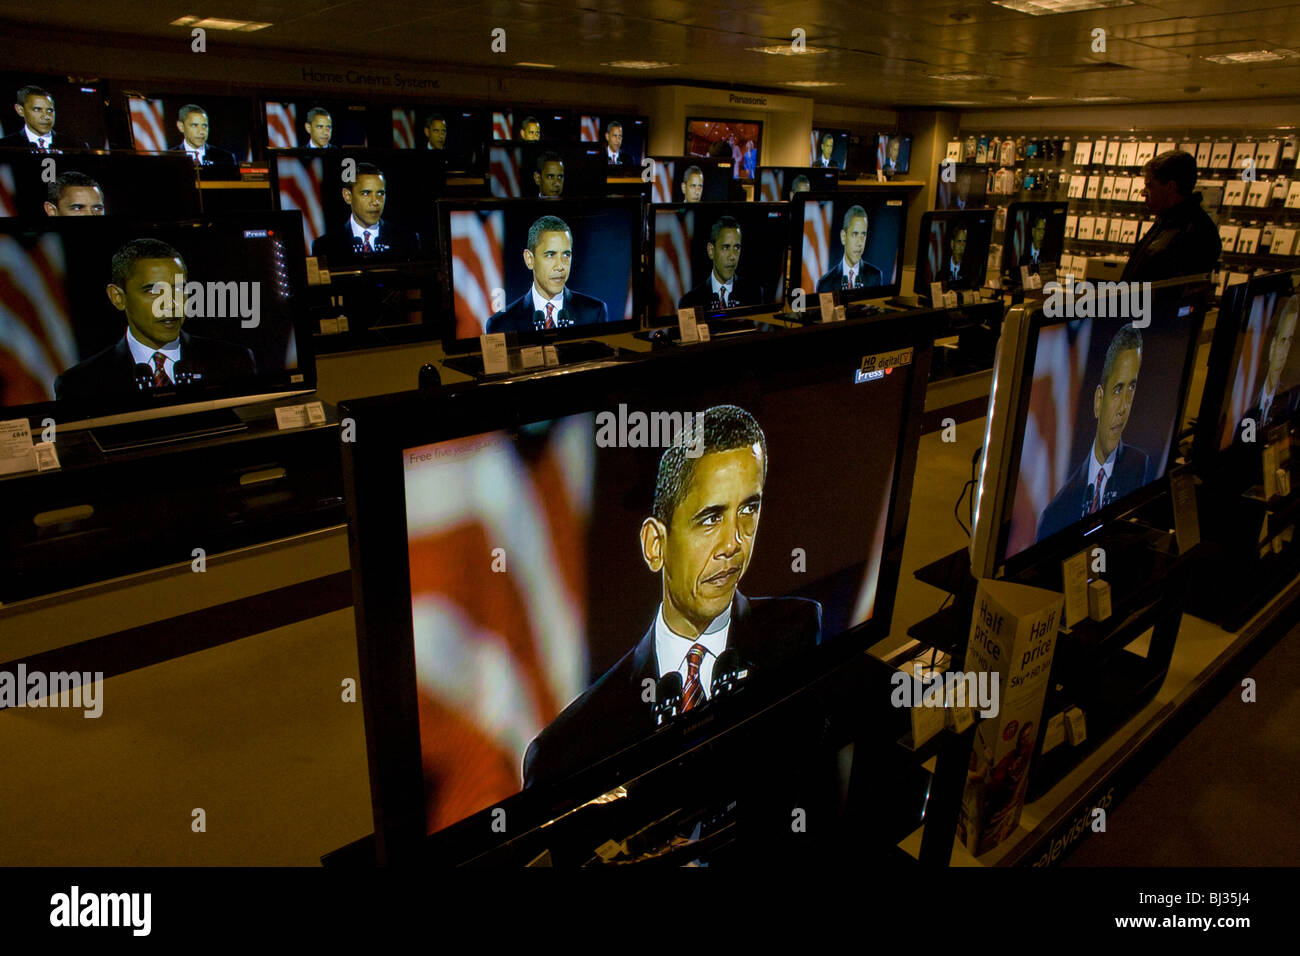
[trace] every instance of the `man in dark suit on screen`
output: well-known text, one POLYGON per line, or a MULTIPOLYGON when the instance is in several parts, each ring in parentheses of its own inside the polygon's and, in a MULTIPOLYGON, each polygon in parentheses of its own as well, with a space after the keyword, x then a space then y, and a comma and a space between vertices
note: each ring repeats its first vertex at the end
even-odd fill
POLYGON ((836 144, 834 134, 828 132, 822 134, 819 143, 819 155, 813 163, 813 167, 839 169, 839 164, 834 161, 833 156, 836 144))
POLYGON ((533 277, 529 290, 505 309, 489 318, 487 333, 544 331, 580 325, 598 325, 608 321, 606 304, 598 299, 567 288, 572 261, 573 235, 566 223, 557 216, 541 216, 530 228, 523 258, 533 277))
POLYGON ((1018 266, 1028 266, 1032 274, 1039 274, 1040 266, 1045 262, 1054 261, 1054 258, 1049 259, 1047 250, 1043 247, 1047 230, 1047 216, 1040 214, 1036 214, 1031 223, 1029 233, 1029 242, 1023 250, 1018 266))
POLYGON ((1282 375, 1285 370, 1300 310, 1300 296, 1292 296, 1283 302, 1278 322, 1268 346, 1268 369, 1255 401, 1242 418, 1254 421, 1257 430, 1286 422, 1294 415, 1300 402, 1300 388, 1283 389, 1282 384, 1282 375))
POLYGON ((843 257, 817 282, 816 293, 842 291, 883 285, 882 271, 863 259, 868 235, 868 216, 863 206, 855 205, 845 211, 840 238, 844 252, 843 257))
POLYGON ((195 104, 185 104, 178 112, 177 128, 183 135, 183 140, 179 145, 172 147, 172 151, 184 151, 196 166, 202 167, 213 166, 234 167, 237 161, 232 153, 208 143, 209 131, 209 119, 205 109, 195 104))
POLYGON ((523 768, 525 787, 560 779, 653 732, 655 725, 654 704, 645 701, 646 684, 674 672, 682 679, 681 713, 705 706, 713 695, 714 664, 725 650, 735 650, 749 679, 760 681, 779 674, 820 642, 821 604, 800 598, 747 598, 737 590, 751 558, 761 510, 768 455, 764 434, 753 416, 735 405, 708 408, 690 440, 677 442, 661 455, 651 516, 642 523, 638 540, 648 570, 662 577, 662 597, 654 620, 636 645, 550 723, 528 747, 523 768))
POLYGON ((1099 383, 1095 389, 1093 409, 1097 424, 1095 438, 1084 461, 1075 469, 1040 517, 1035 541, 1041 541, 1148 483, 1152 478, 1150 461, 1144 451, 1122 442, 1122 435, 1130 416, 1141 366, 1142 340, 1141 333, 1130 324, 1119 329, 1108 346, 1099 383))
POLYGON ((947 254, 942 258, 941 265, 931 281, 954 283, 961 282, 969 277, 965 257, 969 230, 964 224, 953 224, 947 254))
POLYGON ((387 185, 383 172, 373 164, 362 162, 355 165, 353 181, 341 183, 341 196, 351 211, 347 220, 313 241, 311 255, 325 258, 331 268, 377 261, 411 258, 420 251, 420 235, 382 218, 386 207, 387 185))
POLYGON ((307 147, 314 149, 334 149, 339 148, 332 143, 332 117, 328 110, 321 107, 313 107, 306 115, 305 129, 308 135, 307 147))
POLYGON ((86 143, 54 130, 55 118, 55 107, 52 95, 40 87, 29 85, 17 90, 15 109, 24 126, 13 134, 0 138, 0 147, 27 149, 38 152, 50 152, 68 149, 87 149, 86 143))
POLYGON ((741 229, 737 220, 730 216, 722 216, 713 224, 706 250, 712 265, 708 279, 686 293, 677 304, 679 308, 703 308, 712 311, 758 305, 764 302, 762 288, 737 274, 741 251, 741 229))
POLYGON ((112 280, 105 290, 115 309, 126 314, 127 330, 117 343, 63 372, 55 381, 55 397, 60 400, 87 402, 108 397, 119 397, 180 385, 204 385, 254 375, 257 370, 253 354, 247 348, 216 339, 192 335, 182 330, 186 311, 183 290, 188 271, 179 251, 159 239, 143 238, 126 243, 112 258, 112 280))

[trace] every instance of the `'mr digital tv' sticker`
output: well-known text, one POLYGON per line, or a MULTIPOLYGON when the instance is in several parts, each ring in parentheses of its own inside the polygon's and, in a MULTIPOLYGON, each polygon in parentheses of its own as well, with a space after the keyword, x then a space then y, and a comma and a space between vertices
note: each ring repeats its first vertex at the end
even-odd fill
POLYGON ((876 380, 890 373, 893 369, 911 364, 913 355, 913 348, 907 348, 901 350, 865 356, 862 358, 860 367, 855 373, 855 383, 859 383, 876 380))

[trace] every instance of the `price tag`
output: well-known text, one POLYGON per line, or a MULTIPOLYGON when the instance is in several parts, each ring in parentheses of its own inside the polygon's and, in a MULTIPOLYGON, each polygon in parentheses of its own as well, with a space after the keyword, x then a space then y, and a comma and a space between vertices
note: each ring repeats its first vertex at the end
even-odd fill
POLYGON ((956 291, 950 291, 943 294, 943 306, 947 308, 955 308, 959 307, 960 302, 958 294, 956 291))
POLYGON ((504 333, 479 335, 485 374, 505 374, 509 372, 508 350, 504 333))
POLYGON ((37 470, 42 472, 61 468, 54 442, 41 442, 34 445, 34 450, 36 457, 37 470))
POLYGON ((322 284, 318 260, 315 256, 306 257, 306 269, 307 281, 309 286, 314 286, 322 284))
POLYGON ((697 323, 697 330, 698 340, 701 342, 706 342, 710 341, 710 331, 707 323, 697 323))
POLYGON ((838 305, 834 307, 833 314, 833 321, 839 322, 842 321, 846 321, 846 307, 843 305, 838 305))
POLYGON ((306 427, 308 420, 306 406, 302 404, 281 406, 275 408, 278 430, 283 430, 306 427))
POLYGON ((328 269, 320 268, 319 273, 320 285, 329 285, 331 282, 331 276, 328 269))
POLYGON ((883 170, 877 168, 877 178, 879 182, 885 182, 886 178, 883 170))
POLYGON ((326 418, 322 403, 318 401, 306 403, 305 408, 307 422, 311 424, 324 424, 326 418))
POLYGON ((678 308, 679 336, 682 344, 697 342, 699 339, 695 308, 678 308))
POLYGON ((819 293, 820 321, 825 322, 829 322, 834 321, 834 311, 835 307, 834 298, 834 294, 829 292, 819 293))
POLYGON ((521 364, 524 369, 530 369, 544 366, 545 362, 544 354, 542 345, 521 348, 521 364))
POLYGON ((940 307, 944 301, 944 294, 942 282, 930 282, 930 295, 931 301, 935 307, 940 307))
POLYGON ((29 420, 25 418, 0 422, 0 474, 8 474, 36 470, 38 465, 36 454, 32 443, 29 420))
POLYGON ((1199 521, 1194 480, 1190 467, 1184 466, 1170 473, 1171 495, 1174 514, 1176 538, 1180 554, 1185 553, 1199 543, 1199 521))
POLYGON ((320 334, 327 335, 337 334, 339 331, 337 318, 320 319, 320 334))
POLYGON ((1049 719, 1045 732, 1041 752, 1046 753, 1065 742, 1066 738, 1065 721, 1065 712, 1059 712, 1049 719))
POLYGON ((558 354, 555 346, 551 345, 543 345, 544 362, 547 367, 559 367, 559 361, 558 354))
POLYGON ((348 318, 344 315, 340 315, 337 319, 337 326, 340 333, 349 331, 348 318))

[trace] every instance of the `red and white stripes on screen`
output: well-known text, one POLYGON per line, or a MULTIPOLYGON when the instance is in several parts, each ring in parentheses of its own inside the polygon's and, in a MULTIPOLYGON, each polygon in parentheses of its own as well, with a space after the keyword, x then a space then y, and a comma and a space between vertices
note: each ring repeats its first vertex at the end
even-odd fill
POLYGON ((810 135, 810 157, 809 164, 818 163, 820 155, 820 135, 817 130, 813 130, 810 135))
POLYGON ((1028 215, 1022 212, 1017 214, 1012 232, 1013 264, 1019 264, 1024 254, 1028 251, 1027 238, 1027 223, 1028 215))
POLYGON ((674 173, 674 164, 655 160, 654 175, 652 182, 652 190, 651 203, 664 203, 680 201, 682 197, 674 197, 672 193, 674 173))
POLYGON ((298 130, 296 104, 267 101, 266 106, 267 134, 267 147, 287 149, 299 146, 297 131, 298 130))
MULTIPOLYGON (((488 211, 454 211, 450 213, 450 226, 456 336, 460 338, 475 337, 485 332, 488 319, 498 310, 493 307, 493 292, 500 289, 504 298, 504 210, 488 211)), ((502 307, 508 304, 501 300, 502 307)))
POLYGON ((760 202, 778 202, 784 199, 778 171, 773 170, 763 170, 760 176, 760 202))
POLYGON ((416 124, 413 111, 395 108, 392 111, 392 122, 393 148, 414 148, 416 144, 416 124))
POLYGON ((1277 323, 1268 321, 1283 298, 1275 294, 1271 296, 1256 296, 1251 304, 1251 311, 1241 346, 1241 352, 1232 378, 1227 413, 1222 424, 1219 447, 1226 447, 1232 443, 1247 411, 1251 409, 1259 395, 1267 372, 1267 334, 1277 323))
POLYGON ((128 101, 134 148, 139 151, 157 152, 167 150, 167 142, 164 112, 162 100, 139 97, 130 97, 128 101))
POLYGON ((508 140, 513 139, 512 124, 512 117, 509 111, 496 110, 492 115, 492 136, 494 140, 508 140))
MULTIPOLYGON (((926 256, 928 265, 930 281, 934 281, 945 264, 943 261, 944 245, 946 226, 941 222, 932 222, 926 246, 926 256)), ((928 295, 928 288, 925 293, 928 295)))
POLYGON ((877 136, 877 161, 876 168, 880 170, 885 168, 887 160, 887 151, 888 137, 883 137, 877 136))
POLYGON ((678 214, 671 211, 666 211, 655 214, 654 258, 654 273, 656 306, 653 314, 657 316, 674 315, 681 297, 691 288, 692 280, 690 256, 691 238, 693 232, 695 212, 687 211, 678 214))
POLYGON ((0 217, 13 218, 19 215, 16 197, 16 186, 12 165, 0 165, 0 217))
POLYGON ((516 148, 492 147, 489 152, 489 183, 492 195, 496 198, 520 198, 523 194, 522 190, 523 172, 519 167, 521 161, 522 151, 516 148))
POLYGON ((57 234, 47 233, 25 248, 24 243, 12 236, 0 236, 0 406, 8 407, 51 400, 54 396, 53 387, 55 377, 78 361, 78 352, 65 291, 66 266, 61 239, 57 234))
POLYGON ((833 232, 833 203, 829 201, 816 202, 806 201, 804 205, 803 243, 800 284, 806 295, 813 296, 818 281, 831 267, 830 257, 831 239, 833 232))
POLYGON ((277 156, 275 160, 278 174, 281 210, 298 210, 302 213, 303 231, 308 256, 313 241, 326 231, 326 220, 322 197, 323 160, 284 156, 277 156))
POLYGON ((601 141, 600 130, 600 117, 584 115, 581 117, 580 136, 580 142, 584 142, 597 143, 601 141))

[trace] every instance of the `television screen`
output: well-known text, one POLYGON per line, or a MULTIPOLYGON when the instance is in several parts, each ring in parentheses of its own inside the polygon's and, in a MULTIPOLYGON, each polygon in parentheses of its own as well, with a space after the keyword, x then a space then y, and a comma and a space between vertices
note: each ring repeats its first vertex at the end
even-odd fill
POLYGON ((206 170, 234 175, 236 165, 253 159, 254 102, 249 98, 190 94, 164 94, 129 97, 127 102, 134 149, 153 153, 167 150, 184 151, 206 170))
POLYGON ((752 180, 755 176, 761 153, 763 125, 761 121, 721 120, 698 118, 688 118, 686 122, 685 153, 694 156, 731 160, 733 177, 752 180))
POLYGON ((834 169, 842 171, 846 168, 849 145, 849 130, 816 128, 811 132, 809 166, 824 169, 834 169))
POLYGON ((1027 345, 1023 393, 1017 407, 1019 439, 1009 464, 1008 511, 999 549, 1002 561, 1030 560, 1032 548, 1071 533, 1079 535, 1136 504, 1140 493, 1162 479, 1177 452, 1177 439, 1206 299, 1206 287, 1175 281, 1148 286, 1149 295, 1101 292, 1085 307, 1083 298, 1061 310, 1068 314, 1095 313, 1094 317, 1049 319, 1040 309, 1032 318, 1027 345))
POLYGON ((624 168, 611 171, 611 175, 640 175, 641 162, 648 148, 649 121, 645 117, 625 114, 602 113, 598 115, 585 114, 580 117, 580 143, 595 144, 603 149, 607 165, 624 168))
POLYGON ((1019 283, 1022 267, 1027 267, 1032 274, 1038 274, 1041 265, 1059 265, 1064 244, 1065 224, 1068 202, 1014 202, 1008 208, 1002 246, 1002 275, 1015 283, 1019 283))
POLYGON ((987 204, 987 167, 974 164, 954 164, 942 163, 939 167, 936 183, 936 196, 935 209, 940 210, 963 210, 969 208, 984 208, 987 204))
POLYGON ((396 149, 421 149, 439 157, 447 169, 481 171, 484 166, 491 121, 490 110, 446 104, 423 104, 414 106, 393 106, 388 110, 391 117, 391 146, 396 149))
POLYGON ((682 157, 652 156, 654 162, 651 195, 651 203, 688 202, 719 202, 731 199, 732 173, 730 160, 723 161, 689 156, 682 157))
MULTIPOLYGON (((643 361, 509 384, 509 397, 480 387, 417 405, 413 395, 348 404, 345 411, 373 436, 365 447, 347 448, 358 587, 368 595, 358 619, 368 730, 378 814, 386 847, 442 829, 519 794, 515 807, 563 800, 555 786, 605 759, 605 789, 650 763, 628 746, 685 748, 684 738, 655 733, 658 707, 642 691, 657 684, 687 722, 698 714, 711 734, 796 685, 837 653, 865 647, 888 632, 913 472, 929 353, 916 326, 893 322, 811 329, 653 356, 643 361), (864 356, 892 363, 864 371, 864 356), (817 494, 807 493, 810 469, 819 476, 817 494)), ((494 838, 485 824, 478 847, 494 838)))
POLYGON ((117 216, 43 219, 38 225, 12 220, 0 222, 0 405, 8 417, 50 415, 60 422, 119 416, 150 417, 175 406, 213 402, 235 405, 250 396, 314 389, 315 374, 309 335, 303 334, 301 298, 305 283, 302 255, 297 251, 298 216, 284 213, 246 213, 236 216, 168 223, 142 222, 117 216))
POLYGON ((880 133, 876 138, 877 148, 876 169, 884 172, 888 178, 896 174, 904 174, 909 171, 911 136, 894 133, 880 133))
POLYGON ((946 290, 964 290, 977 289, 985 285, 994 214, 992 210, 928 212, 922 216, 915 274, 914 289, 917 295, 929 296, 932 282, 941 282, 946 290))
POLYGON ((900 288, 907 215, 903 198, 879 191, 841 191, 834 194, 798 193, 793 204, 795 240, 792 250, 791 282, 810 299, 823 292, 837 293, 840 301, 882 297, 897 294, 900 288))
POLYGON ((436 260, 437 221, 435 203, 443 188, 444 172, 439 164, 425 153, 414 150, 307 150, 279 151, 272 160, 274 193, 279 208, 302 212, 303 248, 306 255, 324 256, 330 270, 364 267, 371 264, 436 260))
POLYGON ((604 194, 609 165, 602 149, 594 146, 552 145, 539 144, 535 146, 491 146, 489 153, 489 188, 494 198, 549 198, 595 196, 604 194))
POLYGON ((679 308, 696 308, 712 314, 737 315, 780 310, 785 298, 785 279, 790 231, 789 205, 783 204, 753 203, 699 203, 652 207, 654 239, 652 318, 653 325, 672 324, 679 308))
POLYGON ((264 99, 265 139, 267 147, 273 149, 326 149, 347 146, 367 147, 367 107, 363 104, 350 104, 338 101, 328 101, 318 98, 302 98, 286 96, 264 99))
POLYGON ((16 216, 39 220, 47 215, 120 215, 146 219, 187 219, 200 213, 200 199, 194 165, 181 154, 151 154, 88 152, 60 156, 53 170, 56 174, 51 182, 45 155, 14 153, 0 154, 0 216, 16 216))
POLYGON ((819 169, 799 167, 765 167, 759 167, 758 183, 759 187, 758 198, 761 202, 790 201, 795 192, 833 192, 838 188, 839 172, 834 169, 819 169))
POLYGON ((444 341, 447 349, 478 349, 478 335, 511 331, 527 341, 606 334, 637 318, 642 250, 643 219, 640 199, 592 199, 447 201, 439 204, 446 255, 444 271, 449 278, 447 311, 451 318, 444 341))
POLYGON ((491 133, 493 141, 550 142, 578 142, 578 134, 574 116, 571 110, 537 106, 507 106, 493 108, 491 115, 491 133))
POLYGON ((50 148, 60 150, 85 149, 106 149, 109 145, 104 101, 106 96, 102 83, 72 81, 70 77, 5 71, 0 77, 6 105, 0 112, 0 147, 30 148, 30 141, 23 129, 30 128, 35 135, 50 137, 50 148), (18 91, 27 91, 23 98, 23 110, 21 114, 14 108, 18 91))

